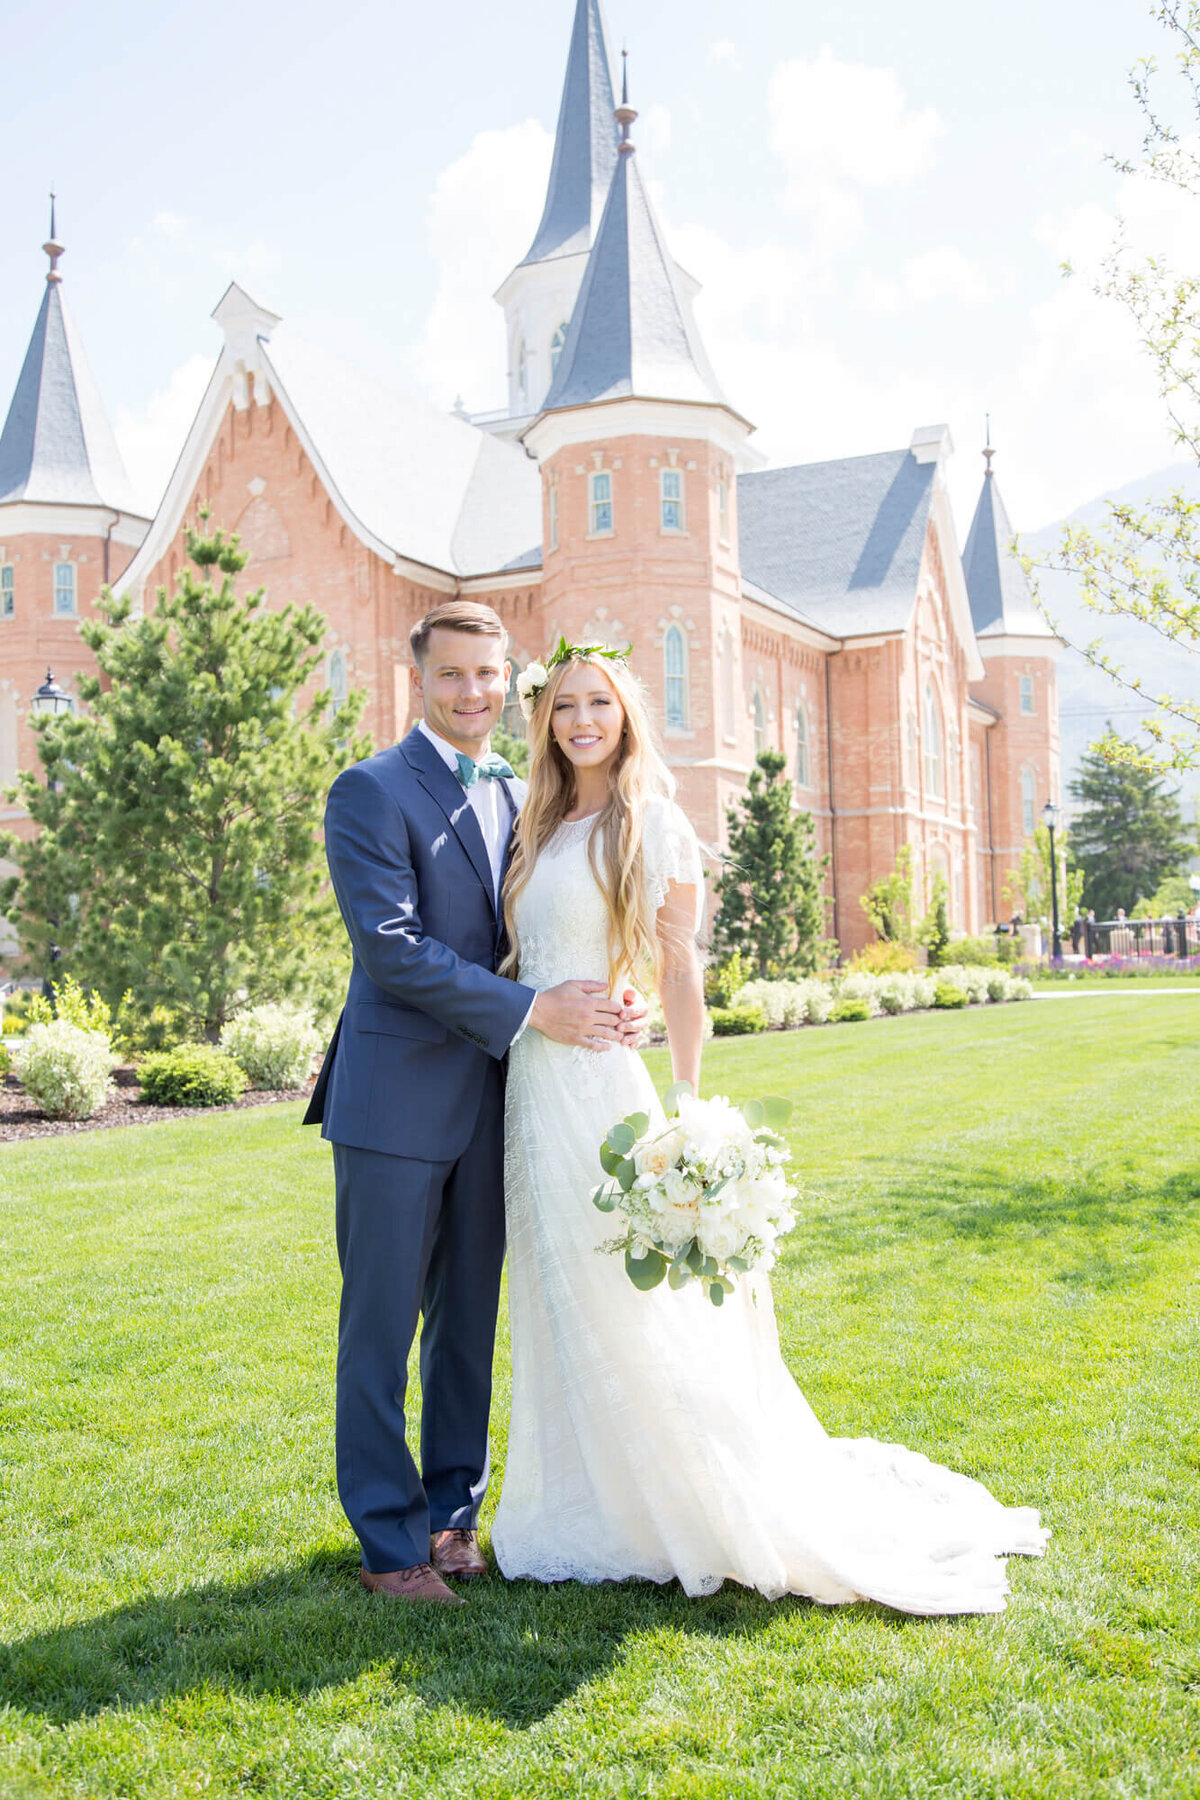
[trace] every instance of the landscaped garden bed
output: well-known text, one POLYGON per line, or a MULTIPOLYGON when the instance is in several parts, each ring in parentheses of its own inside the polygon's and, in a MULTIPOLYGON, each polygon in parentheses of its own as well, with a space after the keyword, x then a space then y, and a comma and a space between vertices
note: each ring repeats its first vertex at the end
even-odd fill
POLYGON ((224 1106, 182 1110, 177 1106, 154 1105, 142 1099, 132 1068, 115 1070, 114 1093, 91 1117, 81 1120, 47 1118, 10 1074, 0 1088, 0 1143, 130 1125, 139 1125, 187 1117, 196 1112, 221 1112, 307 1098, 312 1086, 279 1090, 250 1090, 224 1106), (133 1078, 130 1085, 121 1081, 122 1074, 133 1078))

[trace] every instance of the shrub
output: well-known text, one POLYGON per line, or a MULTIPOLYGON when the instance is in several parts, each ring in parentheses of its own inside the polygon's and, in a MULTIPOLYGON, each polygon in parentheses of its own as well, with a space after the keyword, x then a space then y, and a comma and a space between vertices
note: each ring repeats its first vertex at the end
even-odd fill
POLYGON ((717 1036, 752 1034, 764 1031, 767 1023, 765 1015, 759 1006, 740 1006, 712 1010, 713 1034, 717 1036))
POLYGON ((758 979, 747 983, 730 998, 729 1006, 739 1010, 749 1008, 761 1010, 768 1028, 781 1028, 786 1024, 789 982, 758 979))
POLYGON ((63 1018, 32 1024, 19 1050, 19 1074, 26 1093, 48 1118, 80 1120, 91 1117, 106 1100, 111 1090, 111 1070, 117 1061, 106 1033, 82 1028, 63 1018))
POLYGON ((23 1033, 26 1028, 26 1021, 23 1015, 7 1011, 3 1015, 2 1030, 2 1036, 15 1036, 23 1033))
POLYGON ((208 1044, 183 1044, 172 1050, 150 1053, 140 1061, 138 1073, 143 1098, 153 1104, 196 1107, 229 1104, 243 1092, 247 1084, 245 1073, 230 1056, 208 1044))
POLYGON ((76 979, 68 974, 62 983, 52 983, 53 1004, 40 994, 32 996, 26 1009, 29 1022, 47 1024, 57 1019, 84 1031, 109 1035, 112 1022, 111 1009, 96 991, 86 994, 76 979))
POLYGON ((800 985, 804 988, 807 1020, 812 1024, 822 1024, 829 1021, 835 1004, 835 993, 830 984, 819 979, 811 979, 800 985))
MULTIPOLYGON (((997 967, 1000 961, 995 938, 977 936, 960 938, 952 941, 950 949, 954 966, 971 966, 997 967)), ((1011 948, 1011 938, 1007 942, 1011 948)))
POLYGON ((118 1049, 126 1056, 137 1057, 148 1052, 163 1050, 177 1046, 189 1038, 194 1016, 182 1009, 173 1009, 162 1003, 154 1005, 148 1014, 139 1012, 132 991, 126 991, 116 1012, 113 1035, 118 1049))
POLYGON ((278 1004, 263 1004, 239 1013, 225 1028, 221 1037, 221 1046, 245 1072, 251 1087, 264 1090, 292 1089, 301 1086, 309 1075, 313 1055, 322 1042, 309 1011, 278 1004))
POLYGON ((989 1000, 997 1003, 1006 1002, 1012 997, 1011 991, 1014 978, 1001 968, 989 973, 987 988, 989 1000))
POLYGON ((947 983, 961 990, 970 1003, 983 1004, 988 1000, 988 986, 992 971, 980 966, 964 966, 956 964, 949 964, 937 970, 938 984, 947 983))
POLYGON ((884 1012, 893 1015, 916 1009, 919 1003, 917 979, 915 969, 906 973, 898 972, 879 976, 877 986, 877 998, 884 1012))
POLYGON ((838 988, 837 999, 839 1003, 844 1000, 856 1000, 864 1002, 868 1008, 867 1017, 877 1016, 883 1011, 879 997, 879 978, 873 975, 864 973, 850 973, 844 977, 838 988))
POLYGON ((710 1006, 725 1008, 731 1006, 737 993, 753 976, 753 964, 736 949, 730 956, 707 972, 705 983, 705 997, 710 1006))
POLYGON ((0 1042, 0 1081, 4 1080, 10 1072, 11 1068, 11 1059, 9 1050, 0 1042))
POLYGON ((868 1020, 873 1016, 871 1003, 867 998, 850 996, 841 998, 833 1008, 831 1015, 832 1022, 859 1022, 868 1020))
POLYGON ((969 1003, 966 990, 947 981, 937 981, 933 1002, 934 1008, 945 1009, 954 1009, 966 1007, 969 1003))
POLYGON ((1019 976, 1012 976, 1010 980, 1008 999, 1016 1001, 1032 1000, 1035 996, 1035 991, 1032 982, 1027 978, 1019 976))
POLYGON ((882 940, 868 945, 852 958, 849 967, 851 971, 875 974, 903 973, 916 969, 917 959, 912 949, 902 943, 882 940))

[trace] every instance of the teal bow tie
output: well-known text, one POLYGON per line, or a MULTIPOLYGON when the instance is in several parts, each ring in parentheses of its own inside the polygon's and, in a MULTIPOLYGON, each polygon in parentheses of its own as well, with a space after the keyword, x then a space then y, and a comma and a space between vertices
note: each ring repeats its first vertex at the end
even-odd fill
POLYGON ((490 753, 477 761, 467 754, 457 752, 458 778, 464 789, 469 790, 479 778, 492 779, 514 777, 514 771, 506 761, 496 753, 490 753))

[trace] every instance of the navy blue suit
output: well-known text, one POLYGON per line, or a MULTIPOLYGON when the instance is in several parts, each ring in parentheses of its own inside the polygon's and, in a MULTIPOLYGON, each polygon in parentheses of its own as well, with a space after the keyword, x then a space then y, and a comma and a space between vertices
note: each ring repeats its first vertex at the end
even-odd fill
POLYGON ((347 1000, 307 1114, 334 1146, 338 1248, 343 1278, 337 1369, 337 1464, 339 1495, 361 1543, 365 1568, 380 1573, 428 1561, 430 1532, 453 1526, 474 1527, 487 1482, 491 1367, 503 1252, 503 1059, 534 998, 533 990, 495 975, 503 935, 484 838, 462 787, 426 737, 415 729, 402 743, 342 772, 329 792, 324 837, 333 885, 354 952, 347 1000), (405 1440, 406 1363, 421 1313, 421 1472, 405 1440))

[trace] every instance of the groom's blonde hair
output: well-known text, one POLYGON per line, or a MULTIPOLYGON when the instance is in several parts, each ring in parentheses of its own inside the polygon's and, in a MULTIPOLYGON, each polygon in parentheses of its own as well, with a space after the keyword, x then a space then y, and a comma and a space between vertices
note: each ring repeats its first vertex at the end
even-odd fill
POLYGON ((531 877, 535 863, 575 801, 574 769, 553 737, 550 727, 555 697, 568 672, 585 664, 596 669, 612 685, 624 713, 621 744, 609 774, 608 798, 587 846, 594 876, 604 896, 609 914, 608 953, 610 987, 620 978, 660 973, 662 960, 655 915, 645 882, 643 839, 647 801, 657 795, 671 797, 675 783, 657 747, 645 690, 624 659, 573 657, 552 667, 548 682, 538 694, 528 732, 531 754, 527 794, 515 829, 514 850, 503 888, 504 916, 509 948, 499 973, 515 977, 520 957, 514 905, 531 877))

